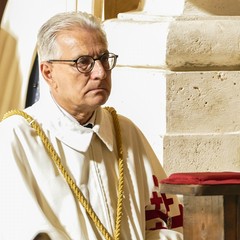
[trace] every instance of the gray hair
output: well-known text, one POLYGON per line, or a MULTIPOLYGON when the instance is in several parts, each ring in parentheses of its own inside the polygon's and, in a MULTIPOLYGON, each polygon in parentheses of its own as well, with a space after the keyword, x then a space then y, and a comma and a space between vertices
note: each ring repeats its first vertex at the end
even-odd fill
POLYGON ((59 33, 64 30, 70 30, 78 27, 83 29, 92 30, 96 31, 107 46, 107 40, 106 35, 102 27, 100 20, 92 15, 84 12, 66 12, 57 14, 44 23, 40 29, 37 38, 38 54, 41 61, 46 61, 55 57, 59 57, 60 53, 57 46, 56 39, 59 33))

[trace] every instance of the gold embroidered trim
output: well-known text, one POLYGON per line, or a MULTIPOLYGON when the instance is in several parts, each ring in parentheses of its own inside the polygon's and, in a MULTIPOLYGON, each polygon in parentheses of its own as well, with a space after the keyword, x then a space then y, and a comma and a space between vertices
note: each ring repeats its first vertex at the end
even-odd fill
POLYGON ((118 160, 119 175, 118 190, 117 213, 116 217, 114 234, 113 238, 104 226, 83 194, 72 178, 70 176, 62 164, 60 158, 44 132, 39 124, 29 115, 23 111, 19 110, 12 110, 8 112, 4 115, 3 120, 13 115, 19 115, 26 119, 30 125, 36 132, 41 139, 47 151, 55 164, 61 173, 76 197, 82 205, 86 210, 88 214, 98 229, 102 234, 106 240, 119 240, 120 238, 121 219, 122 215, 122 209, 124 180, 124 169, 123 152, 121 134, 120 127, 117 114, 114 108, 110 107, 105 107, 111 114, 113 119, 114 127, 117 135, 116 142, 117 140, 118 160))

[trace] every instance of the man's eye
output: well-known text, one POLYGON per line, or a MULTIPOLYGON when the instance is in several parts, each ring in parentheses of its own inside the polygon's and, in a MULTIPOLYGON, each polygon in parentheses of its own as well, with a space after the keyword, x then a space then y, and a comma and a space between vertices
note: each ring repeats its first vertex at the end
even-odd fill
POLYGON ((101 62, 107 62, 109 58, 109 54, 104 54, 101 58, 101 62))
POLYGON ((90 62, 92 62, 90 58, 86 57, 82 57, 78 59, 77 64, 80 66, 88 65, 92 63, 90 62))

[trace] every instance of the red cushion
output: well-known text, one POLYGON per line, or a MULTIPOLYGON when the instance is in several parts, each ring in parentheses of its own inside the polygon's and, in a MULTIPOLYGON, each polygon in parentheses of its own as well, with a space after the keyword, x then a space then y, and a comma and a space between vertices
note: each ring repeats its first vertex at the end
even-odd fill
POLYGON ((227 184, 240 184, 240 172, 189 172, 185 173, 175 173, 171 174, 168 178, 161 180, 160 183, 173 184, 187 184, 206 185, 227 184))

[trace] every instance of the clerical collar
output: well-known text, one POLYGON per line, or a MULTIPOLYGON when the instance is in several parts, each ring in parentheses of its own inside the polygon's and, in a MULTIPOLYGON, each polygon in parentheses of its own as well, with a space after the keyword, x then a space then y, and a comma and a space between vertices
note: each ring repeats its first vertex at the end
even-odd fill
POLYGON ((89 128, 93 128, 94 124, 95 124, 96 112, 95 110, 91 117, 86 124, 82 125, 85 127, 89 128))
MULTIPOLYGON (((54 102, 59 109, 63 114, 65 116, 70 119, 70 120, 75 122, 81 125, 75 118, 64 109, 57 103, 52 95, 51 96, 54 102)), ((96 112, 95 110, 91 117, 88 121, 88 122, 81 126, 89 128, 93 128, 94 124, 95 124, 96 112)))

